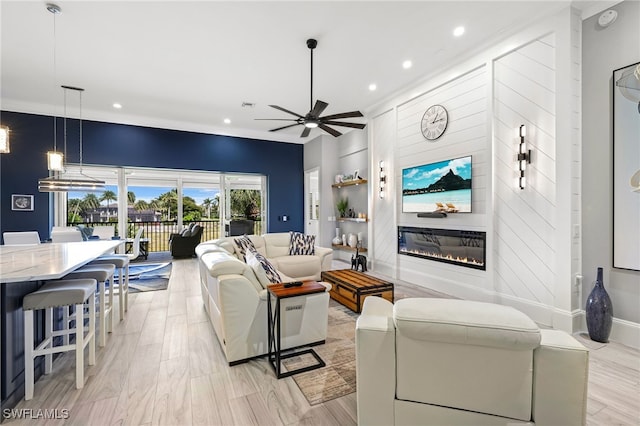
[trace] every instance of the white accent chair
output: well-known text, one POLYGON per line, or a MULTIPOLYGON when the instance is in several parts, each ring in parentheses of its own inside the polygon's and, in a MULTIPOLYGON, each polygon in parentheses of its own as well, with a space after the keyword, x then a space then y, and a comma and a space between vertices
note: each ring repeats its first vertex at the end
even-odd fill
POLYGON ((27 231, 23 232, 4 232, 3 237, 4 245, 35 245, 40 244, 41 240, 37 231, 27 231))
POLYGON ((423 424, 446 425, 513 425, 517 424, 570 425, 585 424, 588 374, 588 350, 568 334, 557 330, 542 330, 526 315, 508 306, 462 300, 413 298, 398 300, 395 305, 379 297, 370 296, 365 301, 362 314, 357 320, 356 332, 357 415, 359 425, 408 425, 423 424))

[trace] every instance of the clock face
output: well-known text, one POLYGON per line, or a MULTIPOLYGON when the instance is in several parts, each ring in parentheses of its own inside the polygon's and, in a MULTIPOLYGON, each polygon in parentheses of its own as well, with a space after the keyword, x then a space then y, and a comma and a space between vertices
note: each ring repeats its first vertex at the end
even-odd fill
POLYGON ((436 140, 445 132, 448 122, 448 114, 446 109, 440 105, 431 105, 426 111, 423 116, 421 124, 421 129, 422 133, 427 140, 436 140))

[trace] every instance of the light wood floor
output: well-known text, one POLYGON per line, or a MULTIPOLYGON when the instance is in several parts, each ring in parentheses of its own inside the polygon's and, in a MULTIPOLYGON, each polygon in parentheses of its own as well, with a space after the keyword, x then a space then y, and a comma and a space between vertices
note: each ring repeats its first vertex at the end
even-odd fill
MULTIPOLYGON (((16 408, 69 410, 68 420, 38 420, 37 424, 115 425, 120 424, 143 425, 160 424, 191 425, 356 425, 356 393, 311 408, 291 377, 277 381, 264 358, 234 367, 228 367, 202 305, 196 259, 174 260, 169 290, 131 294, 129 313, 124 320, 116 325, 107 342, 107 347, 98 350, 97 364, 86 369, 86 383, 83 389, 75 390, 73 353, 66 353, 54 363, 54 372, 36 382, 34 400, 21 402, 16 408)), ((640 425, 640 352, 616 343, 598 344, 577 336, 591 350, 587 424, 592 425, 640 425)), ((396 298, 435 295, 415 286, 397 283, 396 298)), ((6 424, 36 424, 33 420, 6 420, 6 424)))

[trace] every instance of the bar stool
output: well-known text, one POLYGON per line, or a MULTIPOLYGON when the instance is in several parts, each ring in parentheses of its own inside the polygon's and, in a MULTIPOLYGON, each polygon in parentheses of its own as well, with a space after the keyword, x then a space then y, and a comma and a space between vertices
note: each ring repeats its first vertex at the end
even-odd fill
POLYGON ((23 299, 24 322, 25 374, 25 400, 33 399, 34 385, 34 361, 36 357, 45 355, 45 374, 49 374, 52 369, 52 354, 74 350, 76 357, 76 388, 81 389, 84 384, 84 348, 89 345, 89 365, 95 365, 95 303, 96 279, 75 279, 50 282, 44 285, 38 290, 27 295, 23 299), (89 318, 87 335, 84 331, 84 320, 75 321, 75 327, 71 328, 66 327, 62 330, 53 331, 53 307, 64 307, 67 311, 70 306, 75 306, 75 312, 83 312, 84 306, 88 301, 89 318), (34 348, 34 310, 45 310, 45 340, 34 348), (75 343, 71 345, 67 344, 54 346, 54 336, 67 336, 75 333, 75 343))
MULTIPOLYGON (((112 264, 102 264, 100 265, 86 265, 75 270, 65 275, 64 279, 82 279, 87 278, 96 280, 98 284, 98 293, 100 318, 100 331, 99 346, 104 347, 106 344, 106 333, 112 331, 113 327, 113 291, 109 291, 108 304, 106 298, 106 282, 109 281, 110 285, 113 286, 113 279, 116 267, 112 264)), ((68 309, 65 308, 63 320, 67 323, 71 318, 68 317, 68 309)))
POLYGON ((94 260, 88 263, 88 265, 110 264, 114 265, 116 269, 119 269, 118 278, 118 284, 116 288, 115 284, 110 286, 110 291, 115 291, 119 298, 119 321, 123 320, 125 311, 128 311, 129 279, 129 266, 130 260, 127 255, 110 254, 101 256, 94 260))

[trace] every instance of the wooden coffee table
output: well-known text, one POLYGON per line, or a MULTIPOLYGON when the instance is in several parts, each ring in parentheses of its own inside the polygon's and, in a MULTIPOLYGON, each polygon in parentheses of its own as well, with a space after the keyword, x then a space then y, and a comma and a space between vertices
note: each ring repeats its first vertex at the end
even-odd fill
POLYGON ((321 275, 322 281, 333 284, 330 293, 331 298, 342 304, 357 313, 361 312, 363 302, 366 297, 371 296, 379 296, 393 303, 394 299, 394 284, 351 269, 324 271, 321 275))

